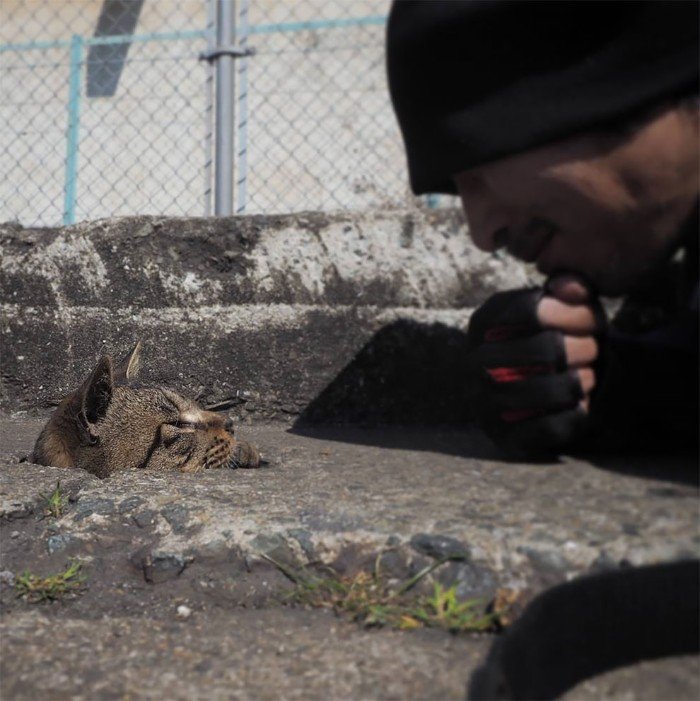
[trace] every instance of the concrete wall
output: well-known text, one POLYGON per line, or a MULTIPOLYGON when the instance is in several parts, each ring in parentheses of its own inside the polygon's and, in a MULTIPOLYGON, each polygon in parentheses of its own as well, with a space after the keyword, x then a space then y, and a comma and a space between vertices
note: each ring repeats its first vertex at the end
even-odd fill
MULTIPOLYGON (((86 46, 81 67, 77 160, 77 221, 111 214, 140 212, 203 213, 204 165, 204 65, 196 60, 205 40, 132 44, 114 97, 86 98, 86 46)), ((0 89, 0 147, 5 175, 0 182, 0 220, 14 219, 27 224, 57 225, 63 221, 69 105, 70 46, 0 52, 3 76, 0 89)), ((9 0, 0 3, 0 43, 13 45, 71 40, 73 34, 87 39, 94 36, 102 0, 9 0)), ((184 0, 180 2, 146 0, 135 33, 141 34, 206 28, 206 3, 202 0, 184 0)))
MULTIPOLYGON (((245 180, 246 196, 236 187, 237 211, 257 213, 405 206, 410 200, 401 140, 389 101, 384 68, 384 24, 267 32, 250 35, 249 45, 256 49, 255 57, 237 64, 236 137, 237 181, 245 180)), ((80 86, 75 221, 122 215, 146 214, 199 216, 205 214, 206 191, 212 188, 204 167, 208 159, 205 140, 212 127, 207 121, 207 66, 197 58, 206 47, 206 39, 131 43, 115 95, 108 97, 86 97, 84 62, 80 86)), ((27 225, 58 225, 63 222, 69 111, 69 46, 0 51, 3 79, 0 85, 0 149, 5 177, 0 180, 0 220, 15 220, 27 225)), ((71 40, 71 36, 93 37, 102 1, 8 0, 0 4, 0 45, 71 40)), ((276 23, 289 27, 301 22, 385 16, 389 0, 335 3, 318 0, 295 2, 250 0, 249 24, 254 27, 276 23)), ((206 29, 207 0, 145 0, 135 35, 206 29)))
POLYGON ((456 378, 463 369, 464 328, 472 308, 498 289, 528 284, 528 272, 515 263, 476 250, 468 240, 459 212, 445 210, 426 214, 414 211, 240 217, 227 219, 174 219, 142 217, 98 221, 61 229, 24 229, 13 224, 0 227, 0 295, 3 300, 1 406, 13 409, 50 406, 79 382, 100 353, 122 354, 139 338, 145 342, 146 379, 169 384, 210 404, 226 403, 241 415, 295 417, 305 413, 315 420, 375 422, 449 418, 463 393, 456 378))

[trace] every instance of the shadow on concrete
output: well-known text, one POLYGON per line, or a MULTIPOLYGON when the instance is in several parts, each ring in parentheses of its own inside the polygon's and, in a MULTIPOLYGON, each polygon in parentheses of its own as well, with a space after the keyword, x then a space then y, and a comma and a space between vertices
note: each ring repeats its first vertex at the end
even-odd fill
MULTIPOLYGON (((468 379, 465 359, 468 352, 467 336, 463 331, 439 323, 425 324, 407 320, 399 320, 384 327, 374 335, 340 373, 306 408, 290 429, 291 433, 328 440, 390 448, 438 452, 485 460, 545 465, 560 462, 556 457, 535 459, 496 447, 483 433, 473 426, 473 414, 467 393, 468 379)), ((604 470, 641 477, 698 486, 697 456, 674 454, 663 446, 659 451, 615 453, 578 451, 574 456, 604 470)))
POLYGON ((288 431, 294 434, 321 440, 399 450, 430 452, 482 460, 490 460, 507 461, 508 459, 486 436, 476 429, 464 428, 460 429, 446 426, 429 427, 409 426, 394 426, 372 427, 315 425, 295 425, 288 431))
POLYGON ((399 320, 380 329, 326 388, 306 408, 291 428, 290 433, 328 440, 399 449, 438 452, 485 460, 523 462, 522 458, 508 454, 496 447, 483 433, 473 426, 472 413, 467 392, 468 382, 466 359, 468 346, 466 334, 461 330, 438 323, 426 324, 408 320, 399 320))
POLYGON ((464 427, 471 419, 466 393, 467 381, 466 357, 468 350, 466 333, 439 323, 423 324, 407 320, 399 320, 384 327, 376 333, 338 375, 304 410, 295 425, 339 424, 369 427, 390 425, 451 426, 464 427))
POLYGON ((626 475, 687 485, 700 489, 700 473, 698 469, 698 456, 690 454, 673 454, 668 452, 664 453, 659 450, 658 452, 648 451, 644 453, 638 452, 612 454, 594 453, 596 454, 576 453, 574 457, 584 460, 601 469, 626 475))

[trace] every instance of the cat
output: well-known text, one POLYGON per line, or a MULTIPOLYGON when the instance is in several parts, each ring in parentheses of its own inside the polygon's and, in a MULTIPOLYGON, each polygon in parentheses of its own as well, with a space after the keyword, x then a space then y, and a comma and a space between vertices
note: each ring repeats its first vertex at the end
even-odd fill
POLYGON ((81 386, 62 400, 37 439, 31 460, 38 464, 69 468, 82 468, 102 479, 122 470, 143 469, 156 471, 175 470, 187 473, 195 473, 205 469, 234 468, 255 468, 260 466, 261 460, 257 449, 252 444, 234 439, 232 419, 216 413, 202 410, 197 404, 164 387, 140 385, 135 381, 141 365, 141 342, 116 364, 109 355, 103 356, 81 386))

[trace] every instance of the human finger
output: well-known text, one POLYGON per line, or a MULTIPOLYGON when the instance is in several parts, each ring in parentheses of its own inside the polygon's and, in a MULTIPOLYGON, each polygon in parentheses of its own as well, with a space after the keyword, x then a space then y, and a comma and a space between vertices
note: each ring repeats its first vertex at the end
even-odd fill
POLYGON ((544 296, 537 305, 537 317, 542 327, 557 329, 567 334, 578 335, 594 334, 599 328, 598 318, 595 311, 591 306, 583 304, 574 305, 563 302, 551 296, 544 296))
POLYGON ((507 445, 522 450, 526 450, 531 454, 555 452, 563 448, 577 438, 586 430, 587 422, 587 415, 580 405, 570 409, 528 419, 505 426, 501 434, 501 438, 507 445))
POLYGON ((542 298, 543 292, 542 288, 528 288, 497 293, 491 297, 473 313, 469 323, 468 336, 472 346, 477 346, 483 343, 495 343, 529 335, 542 330, 536 311, 539 300, 542 298))
POLYGON ((596 382, 596 376, 592 367, 584 366, 575 369, 582 391, 585 395, 589 395, 594 389, 596 382))
POLYGON ((562 273, 553 276, 546 281, 545 286, 546 294, 556 298, 563 302, 573 305, 583 304, 590 301, 594 296, 589 285, 582 276, 574 273, 562 273))
MULTIPOLYGON (((471 355, 471 362, 475 367, 479 368, 496 381, 511 381, 535 374, 541 374, 562 371, 568 366, 564 334, 554 330, 546 330, 533 335, 502 342, 485 343, 475 349, 471 355)), ((578 348, 574 345, 574 355, 578 356, 578 348)))
POLYGON ((571 370, 565 372, 533 376, 518 381, 506 382, 494 382, 490 388, 488 400, 494 420, 510 423, 519 421, 530 416, 550 413, 576 407, 584 397, 584 392, 577 370, 571 370))
POLYGON ((566 364, 570 367, 578 367, 593 364, 598 357, 599 350, 597 340, 592 336, 579 337, 575 336, 565 335, 563 341, 566 360, 566 364))

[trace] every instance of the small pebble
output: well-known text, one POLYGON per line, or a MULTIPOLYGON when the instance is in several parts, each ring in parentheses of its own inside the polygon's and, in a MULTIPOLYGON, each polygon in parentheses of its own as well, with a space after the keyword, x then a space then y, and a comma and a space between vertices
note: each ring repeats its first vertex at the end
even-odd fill
POLYGON ((10 534, 10 538, 14 539, 19 537, 20 536, 20 532, 18 531, 14 531, 10 534))
POLYGON ((0 583, 5 584, 11 587, 15 585, 15 576, 11 571, 7 570, 2 570, 4 571, 0 571, 0 583))
POLYGON ((179 605, 177 608, 177 616, 182 619, 186 619, 190 617, 192 613, 192 609, 187 606, 183 605, 179 605))

